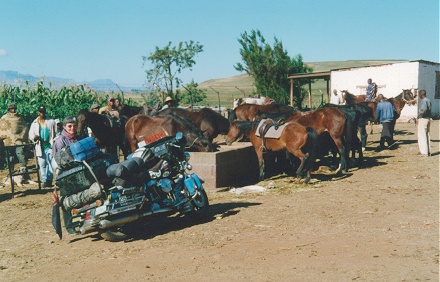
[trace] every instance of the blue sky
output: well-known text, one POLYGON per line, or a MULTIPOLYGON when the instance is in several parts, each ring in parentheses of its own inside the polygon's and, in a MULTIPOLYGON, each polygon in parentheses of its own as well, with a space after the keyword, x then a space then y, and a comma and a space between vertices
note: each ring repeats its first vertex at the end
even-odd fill
POLYGON ((259 29, 272 46, 274 36, 280 39, 291 57, 301 54, 304 62, 374 59, 397 59, 439 61, 439 0, 335 0, 331 1, 319 0, 255 0, 251 1, 229 0, 168 0, 164 1, 134 0, 62 0, 51 1, 19 0, 1 0, 0 5, 0 70, 11 70, 36 76, 54 76, 84 81, 108 78, 121 85, 141 87, 145 82, 145 71, 148 65, 144 66, 142 57, 154 52, 156 46, 162 48, 170 41, 174 44, 191 40, 204 45, 204 51, 195 58, 197 62, 192 71, 186 70, 180 76, 186 84, 193 79, 199 83, 210 79, 230 77, 241 74, 232 67, 241 60, 238 39, 241 33, 259 29))

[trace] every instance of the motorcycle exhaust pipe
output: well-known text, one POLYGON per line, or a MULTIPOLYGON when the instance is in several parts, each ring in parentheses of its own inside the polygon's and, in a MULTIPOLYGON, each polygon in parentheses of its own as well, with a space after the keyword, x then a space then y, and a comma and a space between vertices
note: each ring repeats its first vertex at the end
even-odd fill
POLYGON ((154 212, 150 211, 142 213, 143 214, 138 214, 127 217, 117 218, 119 219, 108 220, 104 219, 99 222, 98 227, 101 229, 106 229, 117 226, 125 224, 136 221, 142 217, 148 216, 153 214, 167 212, 171 211, 171 209, 167 208, 163 209, 154 210, 154 212))
POLYGON ((84 235, 88 233, 92 232, 96 230, 96 225, 95 225, 91 223, 85 223, 79 230, 80 234, 83 235, 84 235))

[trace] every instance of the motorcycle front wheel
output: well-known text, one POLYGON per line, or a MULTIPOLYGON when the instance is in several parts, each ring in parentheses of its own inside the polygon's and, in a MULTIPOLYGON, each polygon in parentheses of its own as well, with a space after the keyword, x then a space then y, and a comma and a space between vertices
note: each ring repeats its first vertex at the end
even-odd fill
POLYGON ((202 219, 206 217, 207 217, 209 209, 209 201, 205 190, 199 190, 197 194, 190 203, 193 205, 193 211, 187 213, 188 216, 193 217, 197 219, 202 219))

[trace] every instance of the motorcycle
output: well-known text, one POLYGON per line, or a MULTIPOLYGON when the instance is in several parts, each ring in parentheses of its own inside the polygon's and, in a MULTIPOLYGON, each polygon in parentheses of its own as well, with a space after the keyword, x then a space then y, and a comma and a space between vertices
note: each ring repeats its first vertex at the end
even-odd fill
POLYGON ((190 154, 185 151, 186 140, 180 131, 174 136, 167 136, 149 144, 138 144, 138 149, 131 154, 127 160, 117 163, 108 155, 96 150, 93 138, 71 144, 70 148, 74 161, 70 162, 70 167, 62 171, 57 179, 57 185, 60 189, 60 205, 63 210, 65 224, 70 230, 83 235, 92 232, 97 232, 107 241, 119 241, 128 238, 127 230, 133 229, 143 219, 160 214, 166 216, 177 214, 188 216, 198 219, 202 219, 208 214, 209 202, 206 192, 203 187, 203 182, 196 174, 191 172, 192 168, 189 162, 190 154))

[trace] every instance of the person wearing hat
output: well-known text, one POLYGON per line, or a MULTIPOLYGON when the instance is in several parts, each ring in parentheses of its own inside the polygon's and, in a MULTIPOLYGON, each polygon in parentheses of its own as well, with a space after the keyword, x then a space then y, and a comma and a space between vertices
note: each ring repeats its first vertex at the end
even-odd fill
POLYGON ((80 140, 80 137, 76 134, 77 122, 76 117, 72 116, 67 116, 69 117, 64 118, 63 123, 62 121, 63 129, 60 135, 55 138, 53 144, 53 153, 54 155, 59 152, 63 148, 71 144, 80 140))
POLYGON ((32 123, 30 127, 29 134, 29 138, 35 145, 35 152, 38 159, 38 163, 40 168, 40 172, 41 180, 43 183, 43 188, 48 187, 52 187, 53 175, 53 171, 51 165, 51 161, 53 141, 56 135, 57 129, 55 120, 50 118, 46 114, 46 107, 42 105, 37 108, 38 116, 32 123))
MULTIPOLYGON (((8 105, 8 112, 0 118, 0 138, 3 139, 4 146, 8 146, 21 145, 27 142, 26 138, 26 134, 28 127, 24 119, 21 115, 16 112, 17 108, 15 104, 13 103, 8 105)), ((16 147, 15 154, 20 165, 20 171, 26 171, 27 164, 26 155, 25 157, 24 147, 16 147)), ((3 161, 3 156, 1 161, 3 161)))
POLYGON ((92 104, 90 108, 90 112, 94 112, 99 113, 99 110, 100 108, 98 103, 93 103, 95 104, 92 104))
POLYGON ((115 107, 115 98, 110 96, 107 100, 107 105, 99 109, 99 114, 106 114, 112 117, 115 117, 118 121, 119 119, 119 113, 115 107))
MULTIPOLYGON (((62 123, 63 129, 62 133, 54 139, 53 146, 53 154, 54 156, 58 153, 64 148, 80 140, 80 137, 76 134, 77 122, 77 118, 73 116, 69 116, 64 119, 62 123)), ((71 215, 70 211, 65 211, 63 208, 63 216, 65 227, 69 234, 76 234, 75 228, 72 225, 71 219, 72 215, 71 215)), ((52 166, 57 166, 56 162, 53 160, 54 165, 52 166)))
POLYGON ((174 107, 174 103, 175 101, 169 96, 167 96, 165 100, 164 105, 161 109, 162 110, 170 107, 174 107))

